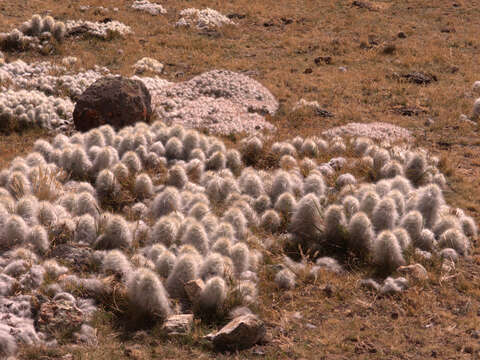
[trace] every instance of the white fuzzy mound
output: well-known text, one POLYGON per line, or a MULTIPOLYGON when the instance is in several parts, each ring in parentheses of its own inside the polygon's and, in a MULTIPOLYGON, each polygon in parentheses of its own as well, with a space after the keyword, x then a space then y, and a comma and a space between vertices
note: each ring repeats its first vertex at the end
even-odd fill
POLYGON ((211 29, 223 26, 225 24, 235 25, 235 23, 228 18, 217 11, 210 8, 206 8, 201 10, 194 8, 188 8, 181 11, 180 14, 181 17, 176 24, 176 26, 181 27, 181 26, 186 27, 194 26, 200 30, 211 29))
POLYGON ((152 15, 166 14, 167 12, 165 8, 161 5, 160 4, 152 3, 147 0, 135 0, 131 7, 136 10, 143 11, 148 13, 152 15))
POLYGON ((263 85, 248 77, 234 72, 223 70, 214 70, 197 76, 186 82, 172 84, 158 89, 149 89, 152 94, 152 103, 162 119, 169 123, 179 123, 186 127, 206 128, 212 133, 227 135, 236 132, 254 133, 260 130, 274 130, 273 126, 264 119, 264 114, 274 114, 278 108, 278 102, 270 92, 263 85))
MULTIPOLYGON (((4 65, 0 69, 0 79, 8 80, 12 87, 24 89, 34 89, 43 92, 47 95, 61 96, 67 94, 72 98, 79 96, 87 87, 100 78, 110 74, 108 68, 96 66, 92 69, 76 73, 68 71, 66 67, 55 65, 48 62, 35 62, 28 64, 21 60, 17 60, 4 65)), ((74 60, 67 58, 66 62, 70 63, 74 60)))
POLYGON ((130 27, 118 21, 114 20, 106 23, 98 22, 94 22, 82 20, 67 20, 66 25, 67 35, 88 34, 105 40, 110 38, 116 35, 123 36, 133 33, 130 27))
POLYGON ((408 130, 389 123, 377 122, 371 123, 350 123, 346 125, 330 129, 323 132, 323 136, 343 136, 368 137, 377 140, 383 140, 392 143, 399 140, 407 140, 411 139, 411 134, 408 130))
POLYGON ((12 122, 16 124, 22 129, 37 127, 47 129, 54 129, 71 123, 74 106, 70 100, 48 96, 41 92, 33 90, 32 91, 24 90, 16 91, 8 90, 0 93, 0 121, 5 122, 12 122))
POLYGON ((145 72, 152 72, 157 74, 161 74, 163 72, 164 66, 164 65, 157 60, 148 57, 144 57, 136 62, 133 66, 134 72, 135 70, 135 74, 142 74, 145 72))

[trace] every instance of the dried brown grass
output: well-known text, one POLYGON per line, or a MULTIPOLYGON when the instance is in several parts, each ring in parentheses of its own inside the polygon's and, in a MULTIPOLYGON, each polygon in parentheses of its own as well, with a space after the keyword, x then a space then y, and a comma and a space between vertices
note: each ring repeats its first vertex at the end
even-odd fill
MULTIPOLYGON (((399 2, 361 1, 354 7, 351 1, 315 1, 281 0, 218 2, 164 0, 161 4, 169 10, 168 15, 155 17, 128 9, 131 3, 114 0, 83 0, 81 4, 120 8, 119 12, 106 14, 133 27, 134 35, 108 42, 92 39, 81 41, 68 40, 56 47, 53 62, 66 55, 78 56, 85 69, 97 64, 126 75, 132 74, 131 66, 141 57, 151 56, 166 64, 165 77, 172 81, 183 81, 208 70, 222 68, 246 73, 263 83, 280 100, 279 114, 269 119, 278 127, 274 141, 293 137, 319 135, 327 128, 352 122, 384 121, 409 128, 416 136, 415 142, 442 158, 441 166, 449 181, 448 201, 480 220, 480 197, 477 180, 480 173, 478 129, 457 120, 460 113, 470 113, 474 98, 465 94, 480 74, 478 39, 479 1, 409 0, 399 2), (172 27, 180 9, 208 5, 226 14, 233 13, 246 15, 244 19, 235 19, 239 27, 226 27, 208 35, 172 27), (291 107, 301 98, 320 101, 321 106, 335 114, 334 118, 322 118, 306 112, 292 112, 291 107), (396 75, 413 71, 431 72, 439 78, 437 82, 421 86, 396 80, 396 75), (426 113, 408 117, 391 110, 399 106, 422 108, 426 113), (431 127, 423 124, 428 117, 436 121, 431 127), (329 62, 315 61, 317 57, 330 57, 329 62), (340 66, 347 67, 347 72, 338 71, 340 66), (402 31, 407 37, 397 37, 402 31)), ((477 313, 480 303, 480 293, 475 285, 480 274, 480 254, 476 246, 471 259, 459 265, 457 275, 446 282, 439 282, 438 266, 429 268, 433 276, 426 283, 416 284, 400 297, 380 297, 358 288, 357 283, 365 274, 361 272, 336 275, 325 273, 315 282, 288 292, 277 291, 266 269, 261 272, 259 311, 274 339, 267 345, 237 354, 214 354, 200 337, 210 330, 197 324, 191 337, 181 341, 155 337, 155 330, 143 337, 121 336, 109 312, 100 313, 97 323, 100 344, 97 348, 24 349, 20 358, 59 358, 68 352, 76 359, 151 358, 250 358, 260 351, 268 359, 373 359, 476 358, 480 350, 474 332, 480 329, 477 313), (301 313, 301 320, 294 316, 297 311, 301 313)), ((7 0, 0 5, 0 31, 5 31, 38 13, 51 9, 54 16, 60 19, 79 18, 98 21, 106 16, 78 12, 79 3, 44 0, 21 1, 7 0)), ((0 137, 0 168, 5 167, 15 156, 27 154, 40 132, 0 137)), ((8 59, 21 58, 25 60, 48 59, 37 53, 7 54, 8 59)), ((277 160, 273 155, 263 154, 259 166, 268 167, 277 160)), ((274 253, 264 259, 271 264, 279 254, 274 253)), ((235 144, 239 140, 231 137, 226 142, 235 144)))

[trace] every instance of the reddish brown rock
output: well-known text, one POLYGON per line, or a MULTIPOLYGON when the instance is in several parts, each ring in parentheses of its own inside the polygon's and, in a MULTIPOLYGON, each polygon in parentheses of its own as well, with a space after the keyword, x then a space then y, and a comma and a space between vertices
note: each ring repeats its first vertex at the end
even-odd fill
POLYGON ((76 129, 83 132, 106 124, 110 125, 116 129, 131 125, 137 122, 149 122, 152 114, 151 101, 151 97, 149 92, 145 85, 140 81, 119 77, 105 77, 98 80, 85 90, 83 94, 78 98, 73 114, 73 120, 76 129))

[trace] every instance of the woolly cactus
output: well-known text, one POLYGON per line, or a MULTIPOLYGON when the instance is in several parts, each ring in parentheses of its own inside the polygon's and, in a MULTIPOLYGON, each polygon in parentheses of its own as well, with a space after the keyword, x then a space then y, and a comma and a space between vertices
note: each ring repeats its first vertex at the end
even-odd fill
POLYGON ((258 138, 257 137, 253 137, 249 139, 242 142, 241 152, 243 156, 243 160, 248 164, 255 164, 261 154, 263 149, 263 145, 262 141, 258 138))
POLYGON ((170 297, 175 298, 187 298, 187 295, 185 291, 184 286, 188 281, 195 280, 198 276, 198 259, 195 255, 191 254, 184 254, 178 258, 176 263, 167 279, 166 286, 170 297))
POLYGON ((141 161, 136 153, 132 151, 128 151, 121 157, 121 162, 128 168, 129 172, 133 174, 137 173, 142 170, 142 165, 141 161))
POLYGON ((213 252, 208 255, 203 262, 200 268, 199 272, 199 276, 205 281, 213 277, 225 277, 225 275, 228 275, 228 268, 225 263, 224 257, 218 253, 213 252))
POLYGON ((422 179, 425 173, 427 166, 426 159, 422 154, 418 153, 414 153, 410 158, 406 164, 404 171, 406 176, 413 184, 418 185, 422 179))
POLYGON ((10 247, 14 245, 23 244, 28 234, 28 227, 25 222, 20 216, 16 215, 11 215, 5 223, 3 230, 3 233, 1 237, 1 243, 2 247, 10 247))
POLYGON ((447 230, 441 235, 438 243, 441 248, 452 248, 461 255, 466 255, 468 251, 469 246, 469 242, 463 233, 458 229, 452 228, 447 230))
POLYGON ((109 274, 111 273, 120 276, 120 278, 124 278, 132 271, 132 266, 126 257, 121 251, 117 250, 108 251, 103 259, 102 265, 102 269, 105 273, 109 274))
POLYGON ((185 244, 189 244, 195 247, 202 255, 206 255, 209 250, 209 243, 207 235, 203 226, 199 223, 194 223, 188 227, 186 231, 182 236, 181 243, 185 244))
POLYGON ((389 229, 390 231, 394 227, 398 220, 398 214, 396 209, 396 205, 394 200, 388 197, 385 197, 377 203, 372 213, 372 222, 376 231, 378 232, 389 229))
POLYGON ((230 256, 231 254, 231 248, 232 244, 229 238, 227 237, 219 237, 215 242, 211 248, 211 252, 215 253, 215 252, 220 254, 224 256, 230 256))
POLYGON ((247 270, 248 270, 249 266, 249 251, 247 245, 240 242, 231 247, 231 257, 234 267, 235 272, 237 275, 242 273, 247 270))
POLYGON ((147 174, 140 174, 136 177, 134 187, 134 192, 137 198, 141 200, 150 198, 152 197, 154 193, 154 189, 153 184, 150 178, 147 174))
POLYGON ((321 226, 321 213, 320 215, 321 208, 315 195, 311 194, 307 194, 300 200, 292 217, 290 227, 292 232, 298 236, 313 240, 318 237, 321 226))
POLYGON ((184 151, 182 142, 177 138, 175 137, 171 137, 168 141, 165 146, 165 156, 170 160, 178 159, 182 159, 184 151))
POLYGON ((116 215, 110 215, 107 220, 104 233, 97 239, 96 243, 96 247, 103 249, 125 248, 130 246, 132 242, 132 236, 131 231, 127 223, 123 217, 116 215))
POLYGON ((279 212, 284 215, 287 219, 291 217, 295 209, 296 205, 296 201, 293 195, 289 193, 282 193, 278 198, 274 206, 275 210, 279 212))
POLYGON ((27 243, 32 244, 35 249, 38 253, 43 254, 48 251, 50 244, 47 232, 43 226, 37 225, 32 228, 26 238, 27 243))
MULTIPOLYGON (((423 218, 420 212, 416 211, 410 211, 401 218, 400 223, 402 228, 403 228, 408 232, 413 243, 417 247, 421 247, 421 233, 423 226, 423 218)), ((424 249, 427 250, 429 249, 424 249)))
POLYGON ((405 261, 403 257, 402 249, 397 239, 393 233, 387 230, 380 233, 374 244, 373 253, 373 257, 374 263, 378 266, 379 270, 383 272, 390 273, 397 269, 400 266, 405 265, 405 261))
POLYGON ((176 188, 172 187, 167 187, 159 194, 154 198, 151 208, 152 216, 158 218, 162 216, 181 209, 181 198, 180 194, 176 188))
POLYGON ((305 180, 304 191, 306 194, 311 193, 315 194, 318 196, 323 196, 325 192, 325 184, 323 179, 321 175, 317 175, 313 174, 308 176, 305 180))
POLYGON ((226 299, 227 295, 227 287, 224 280, 220 277, 216 276, 209 279, 206 283, 200 294, 198 304, 200 308, 203 312, 211 312, 220 310, 224 303, 226 299))
POLYGON ((250 172, 244 172, 240 178, 239 182, 242 193, 249 195, 255 198, 257 198, 263 194, 264 192, 263 184, 259 176, 256 173, 248 171, 250 172))
POLYGON ((163 319, 165 319, 172 313, 165 289, 155 273, 145 268, 141 268, 133 273, 129 279, 127 285, 127 294, 133 308, 136 312, 140 312, 144 315, 149 316, 157 316, 163 319))
POLYGON ((425 223, 425 227, 432 228, 437 221, 439 213, 440 206, 444 203, 442 192, 438 185, 431 184, 419 189, 420 193, 417 206, 418 210, 422 215, 425 223))
POLYGON ((176 165, 171 168, 168 172, 166 183, 166 185, 172 186, 181 189, 185 187, 185 186, 188 182, 188 178, 187 176, 184 168, 178 165, 176 165))
POLYGON ((261 227, 266 231, 273 233, 279 230, 279 229, 281 225, 281 219, 278 213, 274 210, 269 210, 265 211, 261 218, 261 227))
POLYGON ((155 264, 155 270, 160 276, 164 278, 168 278, 174 267, 176 262, 176 258, 174 254, 166 249, 159 257, 156 261, 155 264))
POLYGON ((97 230, 94 218, 90 214, 85 214, 79 218, 74 235, 74 241, 78 243, 93 244, 97 237, 97 230))
POLYGON ((366 191, 363 195, 360 202, 360 211, 364 212, 366 214, 370 217, 371 217, 375 208, 379 202, 380 198, 376 192, 372 191, 366 191))
POLYGON ((357 213, 360 209, 360 204, 358 200, 354 196, 348 195, 343 199, 342 203, 346 218, 348 222, 356 212, 357 213))
POLYGON ((276 274, 275 278, 275 282, 279 288, 289 290, 294 288, 296 284, 296 276, 291 270, 287 269, 283 269, 276 274))
POLYGON ((119 185, 115 176, 110 170, 104 168, 98 175, 96 179, 95 186, 96 192, 98 196, 102 201, 106 201, 111 200, 115 197, 116 193, 119 189, 119 185))
POLYGON ((287 172, 279 170, 275 175, 272 186, 271 195, 272 202, 276 202, 277 198, 283 193, 288 192, 292 192, 291 178, 289 174, 287 172))
POLYGON ((372 250, 375 239, 375 233, 372 225, 369 218, 364 212, 358 212, 352 216, 348 225, 348 235, 349 233, 348 242, 349 248, 351 249, 359 255, 365 258, 370 252, 372 250))
POLYGON ((347 222, 345 215, 343 211, 343 207, 338 205, 330 205, 325 212, 325 234, 327 238, 339 245, 343 245, 342 243, 345 237, 347 222))

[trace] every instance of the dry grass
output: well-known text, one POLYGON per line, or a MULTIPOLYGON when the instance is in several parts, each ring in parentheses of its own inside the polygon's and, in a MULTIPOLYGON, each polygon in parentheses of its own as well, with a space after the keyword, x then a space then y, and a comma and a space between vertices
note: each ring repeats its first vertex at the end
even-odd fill
MULTIPOLYGON (((441 167, 448 176, 450 186, 447 196, 449 202, 464 209, 478 221, 480 217, 480 195, 478 188, 480 142, 477 129, 457 119, 461 113, 469 114, 474 98, 466 93, 480 74, 478 31, 480 20, 480 2, 459 0, 351 1, 342 0, 306 1, 279 0, 222 2, 164 0, 160 2, 170 11, 167 15, 155 17, 129 9, 130 1, 100 0, 65 1, 43 0, 18 1, 6 0, 0 4, 0 31, 5 31, 38 13, 51 9, 54 16, 60 19, 81 18, 96 21, 108 16, 132 26, 135 35, 106 42, 94 39, 79 41, 68 40, 56 48, 57 54, 46 58, 37 53, 7 54, 8 59, 38 60, 43 59, 58 61, 65 55, 78 56, 84 68, 98 64, 127 75, 132 74, 131 65, 144 56, 154 57, 166 65, 165 77, 172 81, 182 81, 207 70, 222 68, 246 73, 264 84, 279 99, 281 106, 277 115, 269 119, 279 128, 274 140, 290 138, 294 135, 318 135, 326 128, 351 122, 385 121, 406 127, 414 132, 417 143, 442 158, 441 167), (239 27, 230 26, 207 35, 194 30, 177 29, 172 26, 182 8, 210 6, 224 13, 245 15, 244 19, 234 19, 239 27), (327 110, 335 114, 334 118, 323 118, 307 112, 291 112, 292 105, 302 97, 308 100, 316 100, 327 110), (439 80, 428 85, 418 85, 399 80, 399 76, 414 70, 435 74, 439 80), (118 13, 96 16, 92 10, 80 14, 78 7, 86 4, 120 9, 118 13), (400 116, 398 108, 413 108, 423 110, 412 116, 400 116), (424 124, 428 117, 436 121, 431 127, 424 124), (346 67, 346 73, 339 70, 340 66, 346 67)), ((268 359, 421 359, 428 358, 469 359, 478 357, 479 343, 473 334, 480 329, 477 313, 480 303, 480 293, 476 285, 480 272, 480 254, 476 246, 472 259, 459 265, 457 276, 441 282, 437 266, 431 268, 432 278, 424 283, 417 283, 399 298, 379 298, 357 287, 357 281, 365 275, 361 272, 338 276, 324 273, 316 282, 289 292, 275 290, 269 270, 263 270, 259 311, 274 339, 269 344, 236 354, 214 354, 200 337, 210 330, 198 325, 191 337, 181 340, 167 340, 152 328, 146 335, 127 333, 116 325, 109 312, 100 313, 97 318, 100 346, 93 348, 63 347, 56 350, 25 348, 20 358, 29 359, 55 359, 69 353, 76 359, 163 358, 167 359, 208 358, 251 358, 256 354, 268 359)), ((40 133, 35 133, 0 137, 0 169, 16 156, 26 154, 40 133)), ((268 166, 275 160, 266 156, 262 164, 268 166)), ((234 145, 239 139, 233 135, 226 140, 234 145)), ((267 264, 274 261, 267 255, 267 264)))

